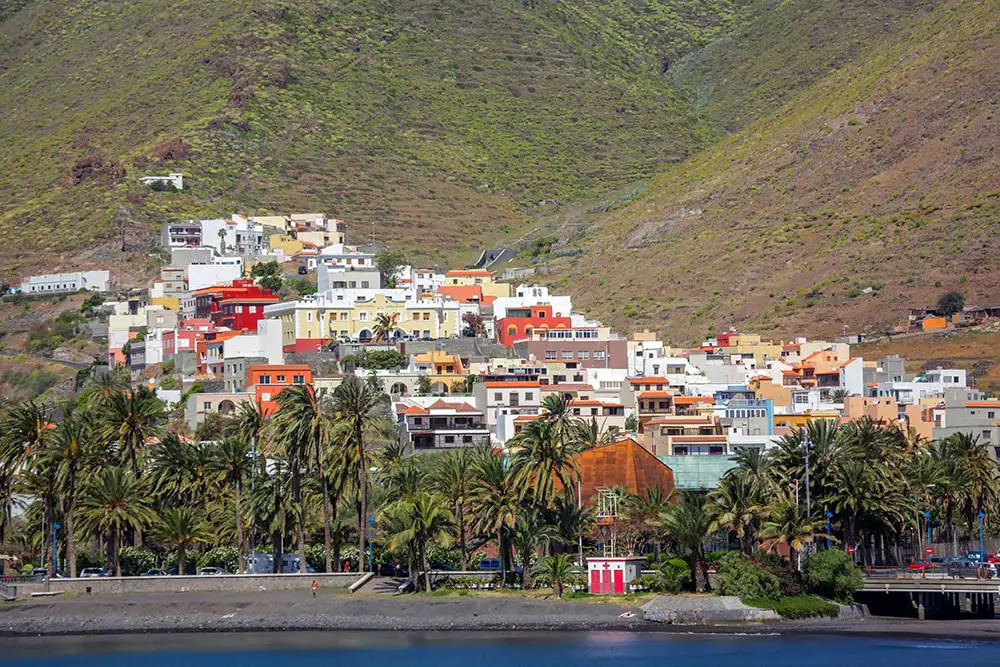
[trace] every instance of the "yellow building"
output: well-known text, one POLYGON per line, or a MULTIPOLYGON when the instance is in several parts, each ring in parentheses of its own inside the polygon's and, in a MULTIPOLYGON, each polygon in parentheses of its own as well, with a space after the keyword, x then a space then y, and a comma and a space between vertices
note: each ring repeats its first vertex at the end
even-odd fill
POLYGON ((407 300, 403 291, 385 290, 371 294, 369 290, 359 291, 342 290, 265 307, 265 317, 281 319, 284 350, 301 352, 319 350, 325 343, 345 337, 360 340, 373 339, 375 325, 380 315, 386 314, 395 317, 394 337, 413 335, 429 339, 457 337, 461 326, 459 304, 454 301, 435 298, 407 300))
POLYGON ((775 429, 784 428, 792 429, 805 427, 811 421, 818 421, 822 420, 831 421, 838 421, 841 416, 840 412, 836 410, 818 410, 814 411, 807 411, 803 413, 791 414, 774 414, 774 423, 775 429))
POLYGON ((719 348, 724 352, 731 355, 738 355, 753 354, 758 366, 763 366, 769 360, 781 359, 783 345, 773 343, 769 341, 763 341, 759 335, 741 333, 728 336, 727 344, 719 348))
POLYGON ((480 269, 472 269, 470 270, 452 270, 447 272, 445 276, 445 286, 479 286, 484 297, 507 297, 511 296, 510 284, 496 282, 495 276, 491 271, 480 269))
POLYGON ((176 312, 180 312, 181 308, 181 301, 179 297, 167 296, 160 297, 152 297, 148 300, 150 305, 159 305, 166 309, 176 312))
POLYGON ((269 247, 272 251, 281 250, 285 257, 291 257, 302 250, 306 246, 303 242, 282 233, 274 233, 269 236, 269 247))

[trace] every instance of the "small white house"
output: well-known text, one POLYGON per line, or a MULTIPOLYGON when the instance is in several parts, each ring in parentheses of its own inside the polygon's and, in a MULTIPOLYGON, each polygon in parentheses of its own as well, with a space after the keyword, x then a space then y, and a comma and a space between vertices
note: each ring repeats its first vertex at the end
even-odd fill
POLYGON ((53 274, 46 274, 30 276, 21 282, 21 292, 30 294, 72 292, 83 290, 102 292, 109 291, 110 272, 106 270, 84 271, 71 273, 53 274))
POLYGON ((634 556, 630 557, 596 557, 587 559, 589 590, 590 594, 625 594, 631 590, 631 582, 639 577, 642 569, 646 563, 646 558, 634 556))
POLYGON ((139 180, 143 183, 150 186, 163 185, 169 185, 178 190, 183 190, 183 175, 180 173, 171 173, 166 176, 151 176, 141 177, 139 180))

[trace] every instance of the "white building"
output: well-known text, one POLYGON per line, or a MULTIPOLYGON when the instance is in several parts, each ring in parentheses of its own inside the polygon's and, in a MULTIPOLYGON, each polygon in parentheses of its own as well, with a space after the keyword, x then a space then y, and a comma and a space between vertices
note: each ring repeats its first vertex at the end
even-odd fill
POLYGON ((109 290, 110 272, 106 270, 53 274, 46 274, 30 276, 21 282, 21 292, 26 294, 72 292, 82 290, 105 292, 109 290))
MULTIPOLYGON (((521 285, 516 290, 514 297, 499 297, 492 303, 495 320, 500 320, 507 316, 507 310, 546 304, 552 306, 553 315, 571 316, 572 310, 572 301, 570 296, 551 296, 547 287, 535 285, 521 285)), ((578 325, 574 322, 574 326, 586 326, 582 324, 578 325)))
POLYGON ((965 369, 938 369, 930 371, 912 381, 895 381, 879 383, 873 394, 875 396, 893 396, 900 405, 919 403, 922 398, 940 396, 944 394, 946 389, 967 388, 967 377, 965 369))
POLYGON ((227 284, 242 277, 243 268, 241 263, 232 263, 214 264, 193 264, 188 267, 188 290, 193 291, 212 286, 227 284))

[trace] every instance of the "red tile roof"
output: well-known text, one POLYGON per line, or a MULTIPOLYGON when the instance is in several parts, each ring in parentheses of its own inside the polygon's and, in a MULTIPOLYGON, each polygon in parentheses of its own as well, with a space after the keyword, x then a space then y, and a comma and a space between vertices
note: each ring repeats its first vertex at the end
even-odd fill
POLYGON ((648 377, 642 377, 628 378, 628 382, 631 384, 669 384, 669 381, 665 377, 659 376, 650 376, 648 377))
POLYGON ((672 398, 672 394, 668 392, 662 391, 647 391, 639 394, 638 398, 642 399, 645 398, 647 399, 652 398, 672 398))
POLYGON ((493 381, 484 383, 487 388, 535 388, 540 387, 540 383, 536 381, 493 381))

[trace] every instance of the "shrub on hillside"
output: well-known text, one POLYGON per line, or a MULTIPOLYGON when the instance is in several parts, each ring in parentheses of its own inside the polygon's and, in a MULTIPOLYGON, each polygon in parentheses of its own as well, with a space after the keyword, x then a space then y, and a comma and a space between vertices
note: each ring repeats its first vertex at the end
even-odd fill
POLYGON ((809 592, 819 594, 845 604, 853 603, 853 593, 863 584, 863 578, 850 555, 840 549, 832 549, 811 554, 806 560, 804 566, 806 586, 809 592))
POLYGON ((796 596, 802 594, 805 590, 804 581, 802 575, 791 562, 779 555, 761 552, 755 552, 750 559, 778 578, 782 596, 796 596))
POLYGON ((798 595, 796 596, 783 596, 777 599, 748 598, 743 601, 750 606, 765 609, 772 609, 785 619, 796 619, 818 617, 837 617, 840 609, 835 605, 819 598, 808 595, 798 595))
POLYGON ((731 552, 722 557, 718 563, 718 594, 745 598, 776 600, 781 596, 780 581, 777 577, 759 564, 750 560, 738 552, 731 552))
POLYGON ((691 581, 691 571, 687 562, 681 559, 671 559, 655 563, 654 568, 657 574, 642 575, 636 582, 646 590, 674 594, 678 593, 684 585, 691 581))

